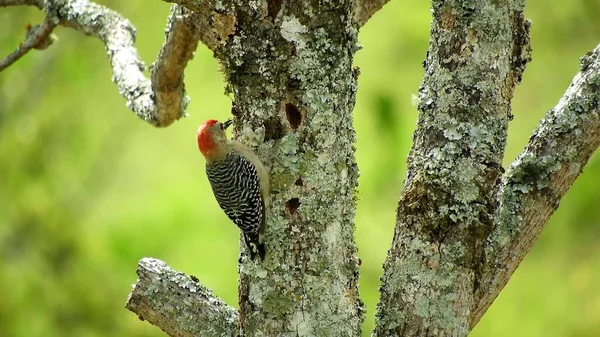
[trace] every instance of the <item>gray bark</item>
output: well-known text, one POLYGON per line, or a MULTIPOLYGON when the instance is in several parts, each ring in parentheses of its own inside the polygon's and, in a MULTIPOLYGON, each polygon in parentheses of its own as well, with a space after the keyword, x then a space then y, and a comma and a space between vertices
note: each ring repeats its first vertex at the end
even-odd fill
POLYGON ((459 2, 435 2, 432 35, 426 63, 427 72, 420 93, 419 120, 408 162, 408 174, 399 205, 394 239, 385 264, 375 332, 376 336, 464 336, 479 321, 537 239, 546 222, 558 206, 559 202, 600 143, 598 110, 600 61, 598 48, 582 58, 582 69, 556 107, 548 113, 523 152, 504 175, 501 165, 513 91, 529 59, 529 24, 522 16, 523 2, 476 1, 466 8, 459 2))
POLYGON ((528 145, 507 171, 503 178, 496 198, 498 203, 493 230, 488 237, 486 243, 486 258, 479 288, 475 295, 473 310, 470 316, 470 328, 474 327, 508 281, 520 263, 536 241, 550 217, 558 207, 561 200, 575 180, 582 172, 589 159, 600 144, 600 45, 580 59, 581 70, 575 77, 563 96, 554 108, 548 112, 531 137, 528 145))
POLYGON ((45 11, 47 17, 54 23, 69 27, 100 39, 104 44, 113 72, 112 80, 116 84, 120 94, 125 98, 127 107, 143 120, 155 126, 163 127, 184 116, 189 99, 185 95, 183 80, 183 72, 197 45, 197 41, 190 38, 189 15, 174 9, 169 19, 170 29, 152 74, 152 81, 146 78, 144 72, 146 68, 135 47, 135 28, 128 20, 116 12, 95 3, 83 0, 0 0, 0 7, 20 5, 35 6, 45 11), (190 43, 181 43, 187 39, 190 43))
POLYGON ((200 284, 197 278, 173 270, 162 261, 150 258, 144 258, 139 262, 137 270, 138 280, 127 300, 126 307, 137 314, 139 318, 159 327, 170 336, 192 337, 197 336, 215 337, 220 336, 234 336, 239 315, 235 309, 225 304, 218 298, 212 295, 211 291, 200 284))
MULTIPOLYGON (((262 264, 241 256, 239 268, 239 312, 214 297, 197 279, 170 269, 164 262, 147 258, 140 260, 137 281, 126 307, 172 336, 360 336, 365 311, 358 295, 358 259, 352 234, 358 171, 354 156, 354 134, 352 119, 358 70, 351 67, 357 44, 357 30, 388 0, 309 1, 173 0, 165 42, 148 78, 134 46, 135 30, 126 19, 100 5, 80 0, 0 0, 0 6, 32 5, 45 10, 48 19, 99 38, 105 44, 117 87, 132 111, 155 126, 166 126, 185 114, 187 101, 182 74, 199 41, 213 51, 225 74, 228 93, 233 94, 234 137, 253 148, 270 171, 271 187, 267 212, 266 259, 262 264)), ((600 46, 581 59, 582 69, 556 107, 547 114, 526 148, 505 174, 501 167, 513 93, 530 58, 529 23, 523 16, 523 0, 478 0, 469 2, 434 0, 430 44, 425 64, 426 72, 419 96, 419 119, 408 161, 408 173, 398 206, 394 237, 384 268, 374 336, 464 336, 479 321, 533 244, 559 202, 600 143, 600 46)))
POLYGON ((271 191, 267 216, 267 232, 265 244, 268 249, 267 259, 261 265, 244 259, 240 267, 240 323, 246 336, 359 336, 363 320, 363 308, 358 296, 358 267, 353 236, 353 222, 358 171, 354 156, 354 132, 351 121, 357 83, 352 68, 352 58, 356 49, 356 29, 352 26, 351 3, 342 1, 323 4, 316 1, 283 2, 280 8, 270 1, 266 7, 256 9, 242 4, 236 5, 236 30, 224 46, 216 51, 225 71, 230 90, 234 95, 234 119, 236 123, 236 138, 253 147, 271 172, 271 191))
POLYGON ((397 222, 392 245, 384 265, 375 336, 464 336, 469 330, 468 321, 474 294, 478 289, 486 239, 492 230, 497 184, 502 173, 501 163, 505 147, 508 122, 511 118, 510 103, 515 85, 519 82, 529 55, 528 23, 523 19, 523 1, 508 1, 480 0, 467 4, 461 1, 432 1, 433 17, 430 43, 426 61, 426 72, 419 96, 419 118, 413 144, 408 160, 408 171, 398 208, 397 222))

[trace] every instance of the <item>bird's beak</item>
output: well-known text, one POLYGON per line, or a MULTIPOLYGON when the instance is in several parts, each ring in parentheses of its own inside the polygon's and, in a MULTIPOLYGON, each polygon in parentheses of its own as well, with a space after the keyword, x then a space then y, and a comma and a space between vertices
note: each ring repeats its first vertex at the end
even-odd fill
POLYGON ((231 119, 230 119, 226 120, 226 121, 222 123, 223 129, 224 130, 226 130, 233 122, 233 120, 231 119))

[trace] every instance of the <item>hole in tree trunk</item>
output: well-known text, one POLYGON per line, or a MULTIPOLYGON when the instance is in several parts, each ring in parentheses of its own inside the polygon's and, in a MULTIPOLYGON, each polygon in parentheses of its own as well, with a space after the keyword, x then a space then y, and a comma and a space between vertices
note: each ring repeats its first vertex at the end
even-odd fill
POLYGON ((289 211, 290 215, 293 215, 296 211, 299 208, 300 204, 299 198, 292 198, 286 202, 286 209, 289 211))
POLYGON ((303 186, 303 181, 301 177, 297 179, 295 183, 296 186, 303 186))
POLYGON ((302 114, 300 111, 294 104, 290 103, 286 103, 285 107, 286 115, 288 121, 291 127, 295 130, 299 127, 302 121, 302 114))
POLYGON ((283 1, 284 0, 267 0, 268 14, 268 16, 272 18, 273 20, 274 21, 281 8, 283 1))

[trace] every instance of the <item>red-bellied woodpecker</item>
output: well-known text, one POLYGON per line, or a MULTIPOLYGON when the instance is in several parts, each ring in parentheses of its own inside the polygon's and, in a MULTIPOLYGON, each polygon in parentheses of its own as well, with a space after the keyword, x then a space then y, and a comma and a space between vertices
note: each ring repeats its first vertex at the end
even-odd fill
POLYGON ((260 160, 252 151, 242 144, 226 138, 225 131, 232 123, 231 119, 223 123, 216 120, 209 120, 200 125, 197 134, 198 148, 206 160, 206 173, 214 195, 219 205, 225 213, 241 230, 252 259, 258 254, 263 261, 266 253, 263 241, 265 226, 265 201, 269 192, 269 180, 267 172, 260 160))

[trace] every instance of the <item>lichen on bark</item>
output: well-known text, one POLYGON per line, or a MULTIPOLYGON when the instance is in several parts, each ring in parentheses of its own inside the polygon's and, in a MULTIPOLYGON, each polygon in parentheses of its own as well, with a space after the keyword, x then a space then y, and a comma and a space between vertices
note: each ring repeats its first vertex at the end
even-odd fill
POLYGON ((549 111, 531 137, 530 142, 504 175, 497 197, 499 202, 495 218, 494 228, 486 243, 486 267, 481 276, 481 286, 475 294, 475 301, 469 323, 472 328, 480 319, 507 282, 539 236, 549 218, 559 206, 560 201, 571 185, 583 170, 589 159, 600 144, 600 119, 598 115, 600 111, 600 45, 581 58, 581 70, 575 77, 563 96, 555 107, 549 111))
POLYGON ((426 72, 419 96, 419 117, 413 145, 408 160, 408 174, 399 204, 393 243, 385 263, 375 336, 464 336, 468 331, 468 320, 478 279, 480 262, 484 257, 485 240, 492 228, 492 215, 496 207, 494 191, 502 173, 501 162, 506 141, 506 131, 510 115, 510 101, 515 86, 520 80, 524 66, 529 59, 528 23, 523 18, 521 1, 458 1, 432 1, 433 17, 430 45, 425 63, 426 72))
POLYGON ((352 70, 353 55, 357 49, 357 31, 353 25, 350 1, 325 4, 317 1, 297 2, 284 2, 278 12, 272 9, 242 4, 236 4, 236 30, 225 45, 216 52, 222 64, 230 92, 234 96, 235 137, 253 148, 271 172, 271 190, 267 215, 267 232, 265 243, 268 248, 267 258, 261 265, 243 258, 240 267, 239 303, 241 328, 246 336, 356 336, 361 334, 363 310, 358 291, 358 266, 353 235, 353 222, 358 171, 354 156, 354 134, 352 119, 356 88, 356 79, 352 70))

